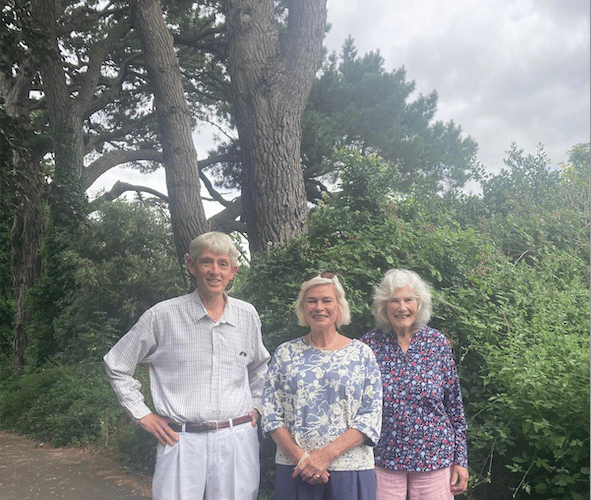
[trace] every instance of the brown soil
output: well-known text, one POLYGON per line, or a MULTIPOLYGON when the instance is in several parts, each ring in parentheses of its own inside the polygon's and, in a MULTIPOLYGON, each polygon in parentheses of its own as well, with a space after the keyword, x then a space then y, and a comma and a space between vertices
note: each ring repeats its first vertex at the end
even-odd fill
POLYGON ((76 448, 53 448, 43 443, 0 430, 0 500, 46 500, 50 499, 77 500, 85 499, 102 500, 151 499, 151 477, 132 473, 121 464, 95 452, 76 448))

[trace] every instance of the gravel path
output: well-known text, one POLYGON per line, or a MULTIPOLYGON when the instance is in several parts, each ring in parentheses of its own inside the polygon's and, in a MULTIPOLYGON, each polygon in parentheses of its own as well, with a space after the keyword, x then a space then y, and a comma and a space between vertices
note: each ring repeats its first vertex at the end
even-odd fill
POLYGON ((0 500, 47 500, 52 499, 75 500, 110 500, 147 499, 151 498, 151 478, 131 473, 122 465, 97 453, 73 448, 54 448, 18 435, 0 431, 0 500))

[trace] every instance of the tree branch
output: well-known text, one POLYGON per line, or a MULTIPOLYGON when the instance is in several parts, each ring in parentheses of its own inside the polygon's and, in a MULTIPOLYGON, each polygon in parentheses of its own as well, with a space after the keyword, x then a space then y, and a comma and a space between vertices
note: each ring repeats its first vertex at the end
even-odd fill
POLYGON ((215 230, 225 232, 231 232, 236 231, 246 233, 246 224, 235 220, 240 216, 242 209, 241 197, 237 197, 228 205, 226 209, 211 217, 209 220, 212 230, 215 230))
MULTIPOLYGON (((236 220, 240 215, 242 209, 241 198, 239 196, 230 202, 224 201, 226 208, 213 216, 209 220, 212 230, 222 231, 227 233, 235 231, 242 232, 246 232, 246 225, 236 220)), ((167 203, 169 202, 169 197, 158 191, 148 187, 135 185, 117 181, 113 186, 110 191, 106 192, 88 204, 91 212, 97 210, 102 203, 110 202, 116 199, 126 192, 133 191, 138 193, 143 192, 151 194, 167 203)))
POLYGON ((87 69, 82 78, 82 84, 77 98, 76 99, 76 104, 85 116, 88 109, 92 107, 92 100, 95 95, 99 79, 101 75, 101 68, 106 56, 111 48, 113 44, 117 43, 125 34, 131 30, 131 25, 125 20, 120 22, 108 33, 107 37, 93 45, 90 50, 88 60, 87 69))
POLYGON ((159 198, 168 203, 170 198, 164 194, 151 188, 143 186, 133 185, 119 181, 117 181, 113 186, 110 191, 106 192, 88 204, 89 205, 91 212, 97 209, 99 205, 105 202, 109 202, 114 200, 121 196, 124 193, 129 191, 144 192, 151 194, 159 198))
MULTIPOLYGON (((126 135, 131 133, 144 126, 145 123, 155 119, 155 113, 152 112, 143 116, 138 120, 135 121, 124 127, 101 134, 97 136, 87 136, 85 146, 85 154, 88 154, 92 149, 96 149, 100 145, 106 142, 121 139, 126 135)), ((96 131, 96 126, 93 127, 96 131)))
POLYGON ((135 60, 140 58, 142 54, 136 53, 122 62, 120 70, 116 77, 108 80, 103 76, 101 75, 99 79, 100 83, 106 85, 108 89, 100 94, 100 97, 93 99, 88 105, 84 112, 85 118, 102 109, 108 104, 114 101, 115 97, 120 94, 124 82, 126 78, 130 73, 129 66, 135 60))
POLYGON ((98 159, 87 167, 84 172, 85 178, 84 188, 87 189, 103 174, 115 166, 125 163, 142 160, 162 162, 162 153, 158 151, 150 149, 147 150, 143 149, 141 150, 133 150, 129 151, 117 150, 110 151, 104 154, 98 159))

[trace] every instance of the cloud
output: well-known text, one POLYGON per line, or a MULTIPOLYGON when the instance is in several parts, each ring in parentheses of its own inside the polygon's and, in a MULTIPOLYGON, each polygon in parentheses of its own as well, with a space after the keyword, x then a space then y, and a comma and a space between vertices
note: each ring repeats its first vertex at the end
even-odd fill
POLYGON ((389 70, 405 65, 408 79, 416 81, 418 90, 424 94, 436 89, 439 95, 438 119, 446 121, 452 119, 479 143, 479 160, 492 169, 500 168, 505 152, 513 141, 533 154, 538 143, 544 143, 546 151, 554 163, 565 160, 567 151, 576 143, 589 142, 589 2, 578 0, 564 2, 557 0, 498 0, 494 2, 478 0, 458 0, 454 3, 425 0, 403 5, 398 2, 378 1, 360 2, 329 0, 329 20, 333 25, 333 32, 326 40, 330 48, 340 47, 347 35, 353 35, 360 55, 379 48, 389 70))

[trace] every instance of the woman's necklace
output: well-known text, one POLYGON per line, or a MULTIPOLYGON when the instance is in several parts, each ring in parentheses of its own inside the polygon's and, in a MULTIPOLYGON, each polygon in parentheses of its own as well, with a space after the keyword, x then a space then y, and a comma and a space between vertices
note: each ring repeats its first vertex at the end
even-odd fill
POLYGON ((338 338, 338 332, 336 335, 334 339, 330 344, 325 347, 320 347, 315 344, 312 338, 312 334, 310 332, 309 337, 309 341, 311 345, 320 350, 328 351, 329 350, 334 346, 338 338))

